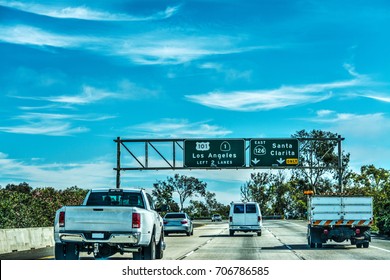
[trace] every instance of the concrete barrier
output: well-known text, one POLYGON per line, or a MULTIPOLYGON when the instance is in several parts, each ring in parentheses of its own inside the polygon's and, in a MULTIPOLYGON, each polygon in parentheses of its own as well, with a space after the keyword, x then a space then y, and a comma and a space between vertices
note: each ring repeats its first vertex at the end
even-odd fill
POLYGON ((18 251, 28 250, 47 247, 50 246, 54 246, 53 233, 53 227, 45 227, 43 228, 31 228, 9 229, 0 229, 0 254, 8 253, 18 251))

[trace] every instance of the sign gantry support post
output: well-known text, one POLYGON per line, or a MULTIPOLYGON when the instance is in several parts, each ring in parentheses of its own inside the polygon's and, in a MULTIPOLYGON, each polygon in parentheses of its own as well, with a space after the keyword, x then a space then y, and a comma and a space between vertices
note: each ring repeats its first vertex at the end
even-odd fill
POLYGON ((117 159, 116 176, 116 188, 120 188, 120 179, 121 163, 120 165, 121 152, 120 148, 121 144, 120 137, 117 137, 117 159))
POLYGON ((338 181, 340 192, 343 193, 343 182, 342 178, 343 174, 343 163, 342 156, 341 141, 344 139, 340 137, 342 136, 340 134, 338 137, 338 181))

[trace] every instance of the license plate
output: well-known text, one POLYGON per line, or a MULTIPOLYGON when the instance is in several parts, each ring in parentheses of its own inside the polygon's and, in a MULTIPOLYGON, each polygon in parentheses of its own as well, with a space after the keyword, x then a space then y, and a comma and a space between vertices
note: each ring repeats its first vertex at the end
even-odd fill
POLYGON ((92 238, 97 239, 103 239, 104 237, 104 233, 92 233, 92 238))

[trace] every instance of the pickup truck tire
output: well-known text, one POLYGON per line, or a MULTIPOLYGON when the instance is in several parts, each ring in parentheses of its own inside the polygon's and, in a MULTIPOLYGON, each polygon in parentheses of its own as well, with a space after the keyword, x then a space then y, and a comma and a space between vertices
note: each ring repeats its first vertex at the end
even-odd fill
POLYGON ((160 236, 160 239, 156 246, 155 257, 157 259, 162 259, 163 257, 164 252, 163 247, 164 240, 163 235, 164 237, 163 231, 160 236))
POLYGON ((56 243, 55 246, 55 259, 58 260, 78 260, 79 258, 79 251, 77 245, 74 243, 68 243, 64 244, 60 243, 56 243))
POLYGON ((155 236, 156 235, 152 234, 151 240, 148 246, 147 246, 143 248, 143 259, 146 260, 155 260, 156 258, 156 249, 155 236))
POLYGON ((133 259, 136 260, 152 260, 156 259, 156 244, 154 238, 154 234, 152 234, 151 240, 148 246, 142 247, 141 251, 139 252, 134 252, 133 255, 133 259))
POLYGON ((55 246, 55 250, 54 248, 55 254, 55 259, 58 260, 65 260, 66 255, 65 254, 64 245, 61 243, 56 243, 55 246))

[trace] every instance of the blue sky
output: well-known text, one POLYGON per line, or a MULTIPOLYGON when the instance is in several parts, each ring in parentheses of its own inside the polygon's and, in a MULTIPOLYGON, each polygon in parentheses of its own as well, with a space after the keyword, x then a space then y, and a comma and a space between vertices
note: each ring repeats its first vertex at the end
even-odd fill
MULTIPOLYGON (((390 170, 390 54, 390 5, 388 1, 307 1, 303 0, 265 1, 194 0, 182 1, 10 1, 0 0, 0 152, 0 184, 27 182, 34 187, 66 188, 75 185, 86 188, 108 186, 115 186, 116 145, 113 141, 116 137, 131 138, 286 138, 300 130, 319 129, 339 134, 346 138, 342 148, 351 154, 350 168, 357 170, 367 163, 390 170)), ((230 171, 183 171, 179 173, 197 177, 208 183, 208 187, 223 202, 239 199, 239 188, 247 181, 252 170, 230 171)), ((178 171, 129 171, 122 174, 122 185, 150 187, 157 180, 164 180, 178 171)))

